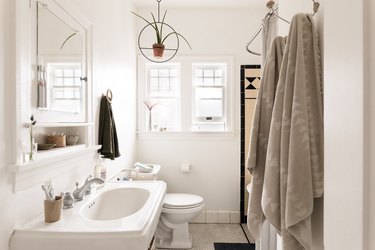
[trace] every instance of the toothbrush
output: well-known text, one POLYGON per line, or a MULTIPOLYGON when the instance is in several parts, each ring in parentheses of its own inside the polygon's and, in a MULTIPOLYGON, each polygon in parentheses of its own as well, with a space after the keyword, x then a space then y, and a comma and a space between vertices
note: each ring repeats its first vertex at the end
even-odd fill
POLYGON ((53 185, 52 187, 51 185, 49 188, 49 195, 50 201, 51 201, 55 200, 54 189, 53 185))
POLYGON ((46 200, 50 200, 50 197, 48 188, 43 184, 42 183, 42 187, 41 185, 43 191, 45 192, 46 200))

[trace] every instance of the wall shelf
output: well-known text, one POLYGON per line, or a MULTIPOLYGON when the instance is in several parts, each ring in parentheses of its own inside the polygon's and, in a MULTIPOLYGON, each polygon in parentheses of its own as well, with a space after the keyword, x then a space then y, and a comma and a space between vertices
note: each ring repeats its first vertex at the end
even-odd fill
POLYGON ((46 165, 51 165, 56 162, 66 159, 67 156, 71 157, 79 156, 86 153, 90 153, 97 150, 101 148, 101 145, 92 146, 87 148, 86 145, 76 145, 74 146, 68 146, 63 148, 59 148, 48 150, 42 153, 38 152, 36 160, 31 161, 24 163, 14 164, 7 167, 8 172, 17 173, 29 171, 42 167, 46 165))
POLYGON ((38 123, 34 126, 37 127, 85 127, 92 126, 95 124, 91 123, 87 123, 71 122, 50 122, 52 123, 45 122, 41 122, 43 123, 38 123))
POLYGON ((38 153, 36 160, 23 163, 19 163, 7 166, 7 171, 12 174, 12 178, 14 179, 14 192, 20 191, 37 184, 45 181, 54 176, 62 173, 71 171, 76 168, 76 163, 83 159, 87 159, 90 154, 92 154, 93 159, 97 150, 101 148, 101 145, 90 146, 82 145, 76 145, 74 146, 69 146, 62 148, 58 148, 54 150, 48 150, 48 152, 42 153, 38 153), (62 160, 66 164, 59 164, 62 160))

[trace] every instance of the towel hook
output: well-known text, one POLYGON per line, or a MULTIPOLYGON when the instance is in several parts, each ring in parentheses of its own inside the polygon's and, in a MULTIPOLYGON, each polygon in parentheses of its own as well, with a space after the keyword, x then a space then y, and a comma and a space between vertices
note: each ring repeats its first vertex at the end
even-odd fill
POLYGON ((109 103, 111 103, 113 98, 113 94, 111 90, 109 89, 107 89, 106 96, 107 99, 109 103))
POLYGON ((313 16, 317 13, 320 6, 320 3, 315 1, 316 0, 312 0, 313 2, 313 16))

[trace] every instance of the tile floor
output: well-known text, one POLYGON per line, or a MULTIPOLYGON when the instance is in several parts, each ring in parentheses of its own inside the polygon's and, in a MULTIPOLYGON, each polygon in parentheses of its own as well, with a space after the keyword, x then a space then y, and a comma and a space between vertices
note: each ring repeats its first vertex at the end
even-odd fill
POLYGON ((192 235, 193 239, 193 246, 192 250, 214 250, 214 242, 240 243, 248 243, 248 233, 246 224, 198 224, 192 223, 194 224, 190 224, 190 231, 192 235))

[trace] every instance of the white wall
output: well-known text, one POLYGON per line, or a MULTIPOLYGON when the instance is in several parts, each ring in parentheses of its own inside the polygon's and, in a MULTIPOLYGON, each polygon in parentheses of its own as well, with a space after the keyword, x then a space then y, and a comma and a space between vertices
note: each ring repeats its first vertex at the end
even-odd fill
POLYGON ((364 64, 366 55, 370 52, 364 45, 366 41, 364 30, 364 26, 368 21, 364 15, 364 1, 325 1, 325 132, 325 220, 325 248, 330 249, 374 249, 366 247, 366 233, 365 224, 368 220, 368 216, 364 213, 366 209, 364 205, 366 200, 365 193, 368 187, 366 181, 366 154, 368 150, 367 141, 367 116, 366 112, 370 111, 370 107, 366 111, 365 100, 367 84, 366 79, 367 77, 364 64))
POLYGON ((12 193, 7 174, 4 167, 9 163, 9 142, 11 138, 9 130, 13 125, 7 121, 15 117, 6 110, 10 107, 10 95, 5 94, 10 90, 9 84, 5 83, 15 83, 15 70, 13 66, 15 55, 14 51, 15 47, 14 42, 15 42, 13 30, 14 30, 15 26, 13 17, 15 13, 15 2, 12 0, 0 0, 0 53, 1 54, 0 61, 0 139, 0 160, 0 219, 1 223, 0 230, 0 249, 7 249, 8 241, 9 237, 13 231, 15 220, 14 208, 15 204, 15 197, 12 193))
POLYGON ((364 220, 365 224, 365 232, 364 237, 366 249, 375 249, 375 238, 372 236, 375 235, 375 181, 375 170, 373 166, 375 165, 375 154, 373 153, 375 149, 375 130, 374 132, 375 124, 375 88, 374 84, 375 80, 375 71, 373 70, 375 66, 375 10, 375 1, 367 0, 364 5, 365 19, 365 55, 367 55, 365 63, 366 85, 365 93, 367 93, 365 101, 365 118, 367 117, 365 130, 366 128, 367 135, 365 136, 367 145, 365 153, 366 153, 367 167, 364 174, 365 178, 364 186, 365 192, 365 216, 364 220))
POLYGON ((132 4, 128 1, 118 0, 103 1, 99 0, 70 0, 71 3, 77 6, 93 25, 93 70, 94 92, 94 111, 96 114, 96 122, 98 122, 98 114, 101 95, 106 93, 107 89, 111 89, 113 96, 112 106, 116 124, 119 141, 121 157, 114 161, 106 160, 105 162, 110 176, 116 172, 134 162, 136 151, 135 145, 136 139, 136 47, 136 37, 134 20, 130 12, 133 8, 132 4))
MULTIPOLYGON (((22 109, 15 106, 16 95, 21 95, 22 102, 27 104, 29 99, 25 86, 30 83, 28 72, 30 67, 29 54, 31 44, 28 39, 30 35, 29 22, 29 1, 19 0, 0 0, 0 137, 0 198, 0 249, 4 250, 8 249, 8 241, 14 229, 30 220, 43 211, 42 201, 44 196, 39 184, 17 193, 13 193, 13 182, 10 174, 6 171, 5 167, 15 162, 16 155, 13 149, 16 145, 15 139, 16 129, 22 129, 20 121, 16 120, 16 111, 22 110, 22 117, 29 117, 29 108, 22 109), (20 91, 16 93, 16 83, 21 86, 20 91), (21 75, 16 69, 26 73, 21 75), (16 39, 16 30, 25 32, 19 32, 16 39)), ((118 0, 98 1, 72 0, 72 4, 76 5, 88 18, 93 23, 93 76, 94 92, 97 98, 94 107, 95 113, 97 118, 99 96, 108 88, 112 89, 114 96, 113 107, 117 128, 122 157, 112 162, 108 162, 110 175, 130 162, 134 162, 135 156, 135 131, 136 117, 135 94, 136 90, 135 77, 136 51, 134 47, 135 36, 132 19, 127 14, 132 8, 127 1, 118 0)), ((71 159, 58 163, 63 166, 67 165, 76 167, 74 172, 62 173, 50 178, 54 183, 58 192, 68 189, 73 190, 75 180, 83 181, 93 169, 95 162, 94 155, 85 157, 71 159)))
MULTIPOLYGON (((319 199, 314 199, 314 211, 312 216, 313 248, 315 250, 320 250, 324 249, 323 240, 323 198, 319 199)), ((293 16, 298 13, 313 13, 313 2, 308 0, 303 0, 299 1, 293 0, 279 0, 279 15, 284 18, 291 21, 293 16)), ((314 19, 317 32, 319 39, 319 44, 321 51, 321 55, 322 71, 324 66, 325 50, 325 46, 324 41, 325 37, 323 20, 324 21, 323 15, 324 15, 324 1, 319 1, 321 5, 319 9, 318 13, 315 14, 314 19)), ((288 24, 284 22, 280 22, 280 35, 288 35, 289 28, 288 24)), ((281 249, 280 240, 278 240, 279 245, 277 249, 281 249)), ((337 249, 335 248, 325 248, 328 249, 337 249)), ((324 79, 324 72, 323 74, 322 74, 324 79)))
MULTIPOLYGON (((246 52, 245 47, 248 41, 257 29, 266 12, 265 8, 259 9, 176 9, 168 8, 166 22, 187 38, 193 47, 192 52, 182 43, 179 54, 200 55, 229 55, 234 56, 234 86, 233 90, 235 94, 234 101, 234 118, 235 136, 231 138, 216 138, 201 136, 190 138, 185 137, 172 139, 159 137, 159 139, 144 139, 138 140, 138 160, 143 162, 158 163, 162 165, 160 177, 168 183, 168 192, 184 192, 198 194, 204 197, 206 205, 206 210, 219 210, 240 211, 240 125, 239 121, 240 113, 240 64, 260 64, 260 58, 253 56, 246 52), (190 162, 193 168, 189 174, 182 174, 179 170, 179 165, 184 162, 190 162)), ((137 10, 138 14, 149 17, 151 11, 155 13, 155 8, 151 10, 137 10)), ((138 30, 143 27, 146 23, 137 18, 138 30)), ((260 51, 260 39, 255 42, 255 47, 260 51)))
POLYGON ((324 20, 318 19, 320 25, 324 25, 324 79, 325 125, 325 184, 324 207, 324 249, 375 249, 375 240, 372 236, 375 232, 375 217, 373 212, 375 208, 375 187, 374 183, 375 177, 374 165, 375 159, 373 152, 375 147, 375 137, 374 128, 375 122, 374 105, 375 89, 373 85, 375 74, 373 70, 375 63, 375 17, 375 3, 369 0, 355 1, 345 1, 320 1, 324 6, 324 20))

